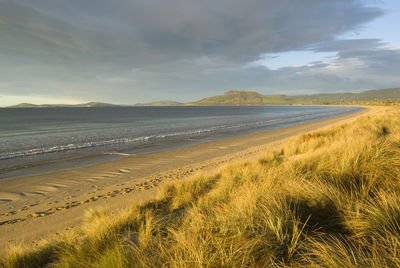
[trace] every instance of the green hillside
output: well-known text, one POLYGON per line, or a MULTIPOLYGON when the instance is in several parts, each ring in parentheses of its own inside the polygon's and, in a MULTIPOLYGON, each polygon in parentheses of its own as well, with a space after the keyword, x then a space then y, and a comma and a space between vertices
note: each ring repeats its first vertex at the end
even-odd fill
POLYGON ((229 91, 222 95, 206 98, 196 102, 189 103, 186 105, 247 105, 256 105, 277 104, 285 104, 290 102, 290 97, 283 95, 263 95, 256 92, 248 91, 229 91))
POLYGON ((341 93, 323 94, 305 95, 293 96, 296 100, 298 102, 325 103, 340 103, 359 102, 377 100, 400 100, 400 88, 391 88, 389 89, 370 90, 358 93, 341 93))
POLYGON ((369 101, 383 101, 387 100, 400 101, 400 88, 390 88, 392 89, 371 90, 358 93, 340 93, 324 94, 302 95, 291 96, 283 95, 263 95, 256 92, 248 91, 229 91, 222 95, 207 98, 194 102, 186 104, 188 105, 196 106, 199 105, 211 105, 209 106, 218 105, 232 105, 236 106, 249 105, 275 105, 308 104, 338 104, 359 103, 369 101))

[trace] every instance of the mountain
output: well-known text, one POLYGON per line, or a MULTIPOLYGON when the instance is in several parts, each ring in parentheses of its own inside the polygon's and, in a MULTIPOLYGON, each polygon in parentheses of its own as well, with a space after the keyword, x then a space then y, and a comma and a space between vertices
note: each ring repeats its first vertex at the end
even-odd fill
POLYGON ((29 103, 21 103, 16 105, 10 106, 6 107, 8 108, 40 108, 44 106, 42 105, 37 105, 29 103))
POLYGON ((211 105, 209 106, 218 105, 234 105, 238 106, 255 105, 277 104, 281 104, 289 102, 288 96, 282 95, 263 95, 256 92, 248 91, 229 91, 222 95, 211 97, 200 100, 196 102, 189 103, 186 105, 195 105, 193 106, 202 105, 211 105))
POLYGON ((16 105, 5 107, 8 108, 49 108, 68 107, 106 107, 119 106, 113 104, 98 102, 90 102, 86 103, 73 105, 65 104, 42 104, 38 105, 29 103, 21 103, 16 105))
POLYGON ((358 103, 372 101, 388 101, 386 100, 400 101, 400 88, 393 88, 389 89, 371 90, 358 93, 331 93, 323 94, 301 95, 290 96, 284 95, 263 95, 256 92, 248 91, 229 91, 222 95, 207 98, 194 102, 188 103, 185 105, 196 106, 222 106, 226 105, 239 106, 273 105, 313 104, 341 104, 358 103))
POLYGON ((184 104, 179 102, 173 101, 154 101, 156 102, 142 103, 138 103, 134 105, 136 106, 180 106, 184 104))
MULTIPOLYGON (((328 104, 352 104, 375 103, 400 102, 400 88, 391 88, 387 89, 371 90, 358 93, 329 93, 323 94, 301 95, 287 96, 289 95, 265 95, 251 91, 229 91, 222 95, 205 98, 198 101, 187 103, 181 103, 173 101, 160 101, 145 103, 138 103, 133 106, 178 106, 182 105, 191 106, 251 106, 274 105, 297 105, 328 104)), ((38 105, 27 103, 22 103, 17 105, 6 107, 9 108, 45 108, 68 107, 104 107, 123 106, 99 102, 89 102, 75 105, 57 104, 46 104, 38 105)))
MULTIPOLYGON (((63 104, 40 104, 40 105, 28 103, 21 103, 16 105, 5 107, 8 108, 48 108, 69 107, 128 107, 133 105, 117 105, 108 103, 96 102, 87 102, 89 103, 75 104, 77 105, 63 104)), ((172 101, 155 101, 157 102, 142 103, 138 103, 133 106, 177 106, 184 105, 183 103, 172 101)))

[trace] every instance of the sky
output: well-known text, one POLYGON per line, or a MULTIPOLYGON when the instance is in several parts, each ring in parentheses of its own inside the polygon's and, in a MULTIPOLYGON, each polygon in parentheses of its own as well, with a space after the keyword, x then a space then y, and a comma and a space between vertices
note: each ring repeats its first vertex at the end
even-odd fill
POLYGON ((397 28, 400 23, 400 1, 394 0, 157 0, 0 0, 0 107, 25 102, 40 104, 47 103, 78 103, 96 101, 124 104, 162 100, 171 100, 186 102, 221 94, 230 90, 250 90, 265 94, 283 94, 287 95, 360 91, 400 86, 400 34, 397 28))

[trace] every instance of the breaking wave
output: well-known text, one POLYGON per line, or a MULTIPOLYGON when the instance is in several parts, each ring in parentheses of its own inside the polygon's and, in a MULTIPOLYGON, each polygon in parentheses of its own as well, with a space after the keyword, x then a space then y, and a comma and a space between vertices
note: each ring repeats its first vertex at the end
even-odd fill
POLYGON ((256 128, 265 126, 276 120, 275 118, 274 120, 260 121, 249 124, 239 124, 231 126, 226 125, 222 126, 217 126, 206 128, 183 131, 161 134, 137 137, 127 137, 98 141, 87 142, 74 144, 74 143, 63 145, 57 145, 45 148, 35 148, 27 150, 7 153, 0 154, 0 160, 2 160, 46 154, 50 153, 63 152, 84 149, 103 147, 107 146, 125 144, 139 145, 174 139, 196 137, 230 130, 235 129, 239 130, 241 129, 256 128))

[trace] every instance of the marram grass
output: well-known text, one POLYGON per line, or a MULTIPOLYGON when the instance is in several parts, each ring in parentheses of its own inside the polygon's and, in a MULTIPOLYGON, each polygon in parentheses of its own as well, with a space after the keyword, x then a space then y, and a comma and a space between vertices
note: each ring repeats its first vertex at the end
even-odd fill
POLYGON ((111 267, 348 267, 400 267, 400 107, 381 107, 348 123, 301 135, 290 140, 278 150, 265 152, 257 161, 232 165, 211 176, 200 176, 184 182, 166 185, 158 198, 123 212, 116 217, 104 211, 91 211, 84 225, 76 232, 48 242, 34 249, 12 248, 0 263, 4 267, 111 267))

